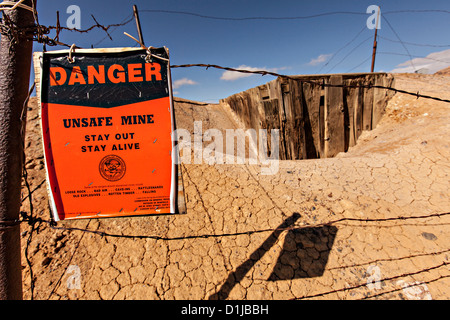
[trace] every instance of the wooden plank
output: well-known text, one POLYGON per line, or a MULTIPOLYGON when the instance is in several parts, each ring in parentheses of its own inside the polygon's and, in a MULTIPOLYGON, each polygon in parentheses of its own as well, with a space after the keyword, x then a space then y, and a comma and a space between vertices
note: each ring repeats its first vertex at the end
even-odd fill
POLYGON ((42 52, 35 52, 33 55, 33 61, 35 77, 36 91, 36 96, 38 100, 39 101, 40 101, 41 83, 40 84, 41 78, 41 64, 42 52))
POLYGON ((262 85, 256 88, 260 89, 259 90, 260 94, 260 99, 262 100, 266 100, 270 99, 269 89, 268 89, 267 85, 262 85))
POLYGON ((319 158, 323 158, 324 156, 325 134, 325 112, 326 90, 322 89, 320 90, 319 111, 319 119, 318 123, 319 127, 318 134, 319 132, 319 147, 318 152, 319 158))
POLYGON ((362 122, 363 106, 363 91, 360 87, 355 89, 354 98, 354 112, 353 123, 355 139, 355 143, 356 145, 358 139, 362 132, 363 126, 362 122))
POLYGON ((292 85, 292 81, 288 80, 289 86, 289 92, 285 92, 284 101, 284 112, 285 116, 284 129, 284 137, 285 145, 286 159, 295 159, 294 152, 294 143, 292 123, 293 121, 293 114, 295 95, 295 89, 292 85))
POLYGON ((183 175, 182 176, 183 170, 181 164, 177 165, 177 174, 178 178, 177 189, 177 197, 176 201, 177 205, 175 213, 180 214, 185 214, 187 213, 186 200, 185 196, 186 197, 184 188, 183 175))
POLYGON ((303 98, 302 100, 303 106, 304 124, 305 138, 306 158, 310 159, 319 158, 320 137, 319 136, 319 116, 320 94, 320 90, 317 86, 307 83, 303 83, 303 98))
POLYGON ((283 82, 280 83, 280 89, 282 96, 282 108, 280 108, 280 123, 281 127, 280 134, 280 160, 286 160, 290 159, 288 153, 289 155, 288 146, 286 132, 287 118, 286 114, 287 114, 286 110, 291 104, 292 99, 290 92, 290 86, 288 81, 282 80, 283 82))
MULTIPOLYGON (((362 129, 365 130, 372 130, 372 120, 374 89, 372 88, 364 88, 364 98, 363 107, 362 122, 363 120, 362 129)), ((368 76, 367 75, 365 85, 373 85, 374 81, 373 81, 372 77, 368 76)))
MULTIPOLYGON (((279 103, 278 99, 270 99, 261 101, 265 113, 265 117, 262 119, 262 127, 267 130, 267 149, 271 155, 272 150, 271 139, 271 130, 276 129, 280 129, 281 125, 280 124, 279 103)), ((258 137, 259 140, 259 134, 258 137)))
MULTIPOLYGON (((302 84, 302 76, 295 80, 278 78, 264 85, 234 95, 226 99, 247 128, 261 129, 267 129, 263 123, 266 111, 261 100, 269 100, 278 99, 278 107, 280 130, 280 159, 303 159, 332 157, 340 152, 344 152, 350 147, 356 145, 357 141, 363 130, 371 130, 379 121, 384 112, 386 102, 391 96, 382 89, 366 88, 352 88, 312 86, 306 82, 302 84)), ((370 74, 314 76, 317 80, 324 80, 326 84, 335 84, 342 85, 345 79, 346 84, 365 86, 379 84, 390 85, 392 80, 388 75, 370 74)))
MULTIPOLYGON (((387 101, 386 96, 386 91, 387 90, 383 89, 373 88, 374 93, 374 97, 372 113, 372 129, 374 129, 377 125, 381 119, 384 114, 386 106, 387 101)), ((377 75, 375 79, 375 85, 382 86, 383 86, 385 81, 383 76, 381 75, 377 75)))
MULTIPOLYGON (((348 148, 352 147, 356 145, 355 122, 355 109, 357 106, 354 101, 358 98, 355 96, 360 94, 357 88, 348 88, 347 91, 346 96, 347 106, 348 126, 347 130, 348 134, 348 148)), ((351 81, 348 83, 353 86, 357 85, 357 81, 351 81)))
MULTIPOLYGON (((325 129, 325 156, 327 158, 336 156, 340 152, 345 151, 345 141, 344 120, 343 87, 327 87, 328 94, 327 95, 325 129)), ((343 83, 342 75, 332 75, 330 78, 330 85, 342 85, 343 83)))
POLYGON ((287 147, 287 159, 297 160, 306 158, 305 137, 305 133, 303 111, 303 103, 302 82, 293 80, 289 80, 289 93, 286 94, 290 96, 290 104, 285 104, 286 116, 286 125, 285 136, 287 147))
POLYGON ((307 159, 306 134, 306 121, 304 112, 306 109, 304 93, 303 88, 304 83, 300 81, 296 81, 296 86, 297 96, 295 100, 296 102, 294 111, 294 115, 293 128, 295 135, 294 139, 295 145, 295 153, 296 159, 307 159))

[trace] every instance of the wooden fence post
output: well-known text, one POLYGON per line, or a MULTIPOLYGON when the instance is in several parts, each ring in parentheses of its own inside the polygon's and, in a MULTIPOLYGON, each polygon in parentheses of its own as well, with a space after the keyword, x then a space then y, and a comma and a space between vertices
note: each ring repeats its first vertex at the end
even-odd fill
MULTIPOLYGON (((3 9, 3 23, 10 26, 10 32, 1 35, 0 56, 0 185, 0 300, 19 300, 23 298, 22 293, 21 250, 19 216, 21 203, 20 199, 23 164, 23 116, 26 111, 25 103, 28 96, 33 40, 27 39, 25 34, 16 30, 21 28, 34 26, 34 16, 32 12, 21 7, 17 7, 13 10, 3 9)), ((33 1, 27 0, 21 3, 30 7, 33 1)))

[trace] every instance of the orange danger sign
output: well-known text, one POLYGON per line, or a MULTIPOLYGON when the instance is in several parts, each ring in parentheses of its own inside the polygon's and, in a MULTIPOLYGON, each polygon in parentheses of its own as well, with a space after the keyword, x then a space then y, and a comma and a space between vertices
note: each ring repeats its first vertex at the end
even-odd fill
POLYGON ((163 48, 152 49, 151 62, 145 49, 101 49, 81 50, 74 53, 72 62, 67 59, 68 51, 43 52, 41 62, 41 107, 42 129, 47 175, 52 212, 55 220, 175 213, 177 174, 175 160, 172 156, 174 119, 170 73, 167 50, 163 48))

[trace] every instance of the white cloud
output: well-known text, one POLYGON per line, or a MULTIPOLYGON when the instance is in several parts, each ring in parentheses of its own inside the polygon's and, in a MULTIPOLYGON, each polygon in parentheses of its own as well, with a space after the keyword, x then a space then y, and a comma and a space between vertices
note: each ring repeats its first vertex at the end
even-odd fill
POLYGON ((416 71, 422 69, 422 72, 432 74, 442 69, 446 68, 450 66, 450 49, 442 51, 432 53, 427 56, 423 58, 415 58, 402 63, 397 65, 395 69, 390 72, 394 73, 411 73, 416 71))
POLYGON ((307 64, 310 66, 316 66, 328 60, 329 57, 331 57, 331 54, 322 54, 315 58, 311 59, 311 61, 307 64))
MULTIPOLYGON (((234 81, 238 79, 252 76, 255 74, 236 72, 238 71, 225 71, 222 75, 220 79, 222 80, 229 81, 234 81)), ((285 67, 281 68, 268 68, 264 67, 262 68, 254 67, 243 65, 238 66, 236 69, 252 71, 260 71, 277 72, 277 71, 286 69, 285 67)))
POLYGON ((174 80, 173 87, 175 89, 177 89, 181 87, 181 86, 190 85, 195 85, 199 83, 187 78, 183 78, 175 81, 174 80))

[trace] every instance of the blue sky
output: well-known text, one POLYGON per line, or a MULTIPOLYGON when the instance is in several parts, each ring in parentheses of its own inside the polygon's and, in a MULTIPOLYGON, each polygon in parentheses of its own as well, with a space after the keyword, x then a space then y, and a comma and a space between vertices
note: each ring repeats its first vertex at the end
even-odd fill
MULTIPOLYGON (((81 29, 89 28, 94 23, 91 14, 102 24, 107 25, 121 22, 131 17, 133 3, 138 7, 144 39, 147 46, 167 46, 171 52, 171 65, 197 63, 214 64, 235 68, 264 69, 290 75, 326 73, 369 72, 370 68, 374 30, 367 29, 366 22, 370 15, 365 12, 370 5, 380 5, 383 17, 379 31, 378 48, 375 71, 412 71, 411 57, 415 68, 425 67, 432 70, 450 65, 450 4, 447 0, 352 1, 318 0, 314 1, 290 0, 267 1, 263 0, 174 0, 152 1, 136 0, 132 1, 116 0, 38 0, 39 23, 45 25, 56 25, 56 11, 60 12, 61 25, 65 26, 70 14, 66 12, 69 5, 78 5, 81 10, 81 29), (351 12, 316 17, 307 19, 273 19, 227 20, 204 18, 188 14, 155 12, 149 10, 175 11, 222 18, 265 17, 275 18, 308 16, 333 12, 351 12), (447 12, 410 12, 415 10, 443 10, 447 12), (430 55, 427 59, 418 59, 430 55), (398 13, 394 11, 410 11, 398 13), (399 37, 404 43, 398 42, 399 37)), ((256 75, 243 77, 243 74, 226 73, 222 70, 200 68, 172 69, 175 96, 198 101, 217 101, 230 95, 273 80, 273 77, 256 75)), ((84 34, 63 30, 59 36, 62 42, 85 48, 118 47, 136 46, 135 42, 122 33, 126 31, 137 38, 136 26, 134 21, 125 26, 111 29, 112 42, 101 29, 84 34)), ((35 44, 34 51, 42 51, 42 45, 35 44)), ((60 47, 47 47, 47 50, 63 49, 60 47)))

